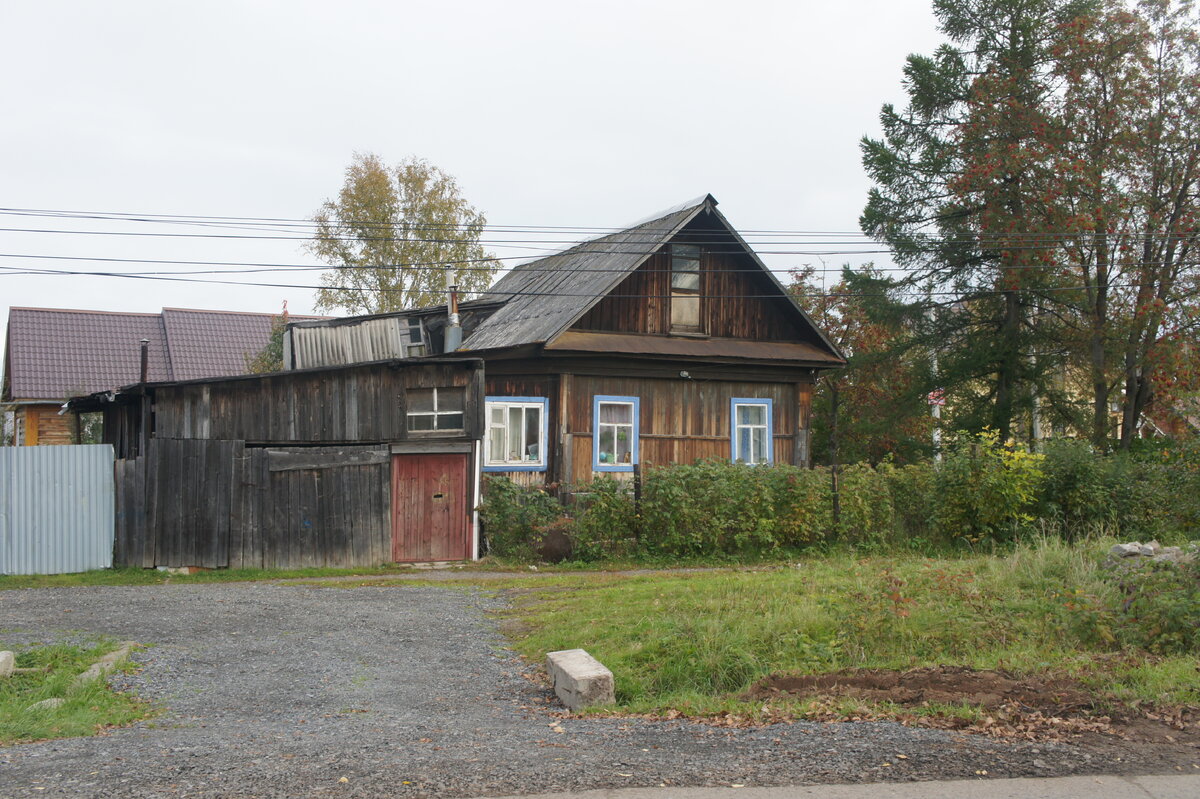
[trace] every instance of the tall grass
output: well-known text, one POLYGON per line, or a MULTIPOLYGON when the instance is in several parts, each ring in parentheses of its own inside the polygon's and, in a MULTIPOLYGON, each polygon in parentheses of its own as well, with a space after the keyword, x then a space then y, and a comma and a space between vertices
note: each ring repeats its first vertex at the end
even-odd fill
POLYGON ((930 558, 916 556, 856 557, 845 552, 785 569, 632 577, 563 576, 522 596, 513 612, 523 621, 515 645, 531 659, 557 649, 585 648, 615 672, 618 702, 628 711, 645 712, 675 708, 699 713, 728 708, 753 682, 777 672, 818 673, 851 667, 904 669, 945 664, 1028 672, 1061 672, 1075 675, 1118 698, 1154 702, 1200 702, 1200 675, 1189 657, 1153 657, 1121 651, 1086 623, 1091 599, 1111 600, 1116 589, 1104 579, 1093 552, 1047 538, 1018 544, 1009 555, 930 558))

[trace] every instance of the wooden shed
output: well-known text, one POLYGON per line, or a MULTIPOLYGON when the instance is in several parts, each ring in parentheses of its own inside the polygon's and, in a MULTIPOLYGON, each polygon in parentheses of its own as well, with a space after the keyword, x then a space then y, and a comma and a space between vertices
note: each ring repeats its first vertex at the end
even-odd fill
POLYGON ((482 360, 426 358, 384 361, 268 374, 135 385, 71 401, 75 411, 104 411, 104 439, 116 448, 116 564, 145 567, 287 568, 474 559, 478 553, 478 531, 474 510, 478 502, 484 386, 482 360))

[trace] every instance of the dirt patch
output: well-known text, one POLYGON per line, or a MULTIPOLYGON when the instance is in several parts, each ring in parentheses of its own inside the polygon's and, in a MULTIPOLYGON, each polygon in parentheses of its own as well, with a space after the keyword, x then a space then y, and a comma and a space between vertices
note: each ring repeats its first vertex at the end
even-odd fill
POLYGON ((747 695, 747 699, 766 700, 784 694, 799 696, 848 696, 872 702, 889 702, 907 707, 919 707, 931 704, 969 704, 987 710, 999 710, 1014 703, 1025 712, 1040 712, 1051 715, 1071 716, 1094 712, 1096 706, 1094 698, 1075 682, 1058 678, 1020 677, 996 670, 976 670, 965 667, 940 666, 904 671, 875 669, 847 670, 818 675, 772 676, 755 685, 747 695))
MULTIPOLYGON (((951 715, 927 714, 900 715, 900 720, 909 724, 957 729, 996 736, 1033 739, 1102 735, 1151 744, 1179 745, 1194 750, 1200 747, 1200 711, 1194 708, 1149 709, 1117 707, 1110 698, 1099 696, 1067 677, 1017 675, 1000 670, 977 670, 966 667, 942 666, 902 671, 878 669, 854 669, 816 675, 774 675, 756 683, 743 699, 766 702, 783 697, 822 699, 852 698, 868 703, 889 703, 916 710, 939 704, 971 705, 984 712, 978 722, 951 715)), ((879 718, 869 711, 854 718, 879 718)), ((831 702, 829 720, 839 715, 831 702)))

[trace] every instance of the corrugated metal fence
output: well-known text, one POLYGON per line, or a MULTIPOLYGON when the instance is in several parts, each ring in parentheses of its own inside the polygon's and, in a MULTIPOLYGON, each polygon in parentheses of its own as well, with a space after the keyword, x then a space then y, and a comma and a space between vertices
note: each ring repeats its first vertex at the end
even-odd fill
POLYGON ((75 572, 111 567, 114 541, 114 457, 111 445, 89 445, 24 447, 0 447, 0 574, 47 574, 75 572))

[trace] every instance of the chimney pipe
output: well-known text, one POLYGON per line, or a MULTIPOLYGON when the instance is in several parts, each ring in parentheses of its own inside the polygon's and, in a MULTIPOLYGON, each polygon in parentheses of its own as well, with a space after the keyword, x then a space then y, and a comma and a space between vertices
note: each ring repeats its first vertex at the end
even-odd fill
POLYGON ((457 350, 462 342, 462 331, 458 308, 458 288, 456 284, 449 286, 448 321, 444 336, 444 352, 448 353, 457 350))
POLYGON ((144 384, 148 378, 148 351, 149 339, 142 339, 140 342, 140 382, 144 384))

